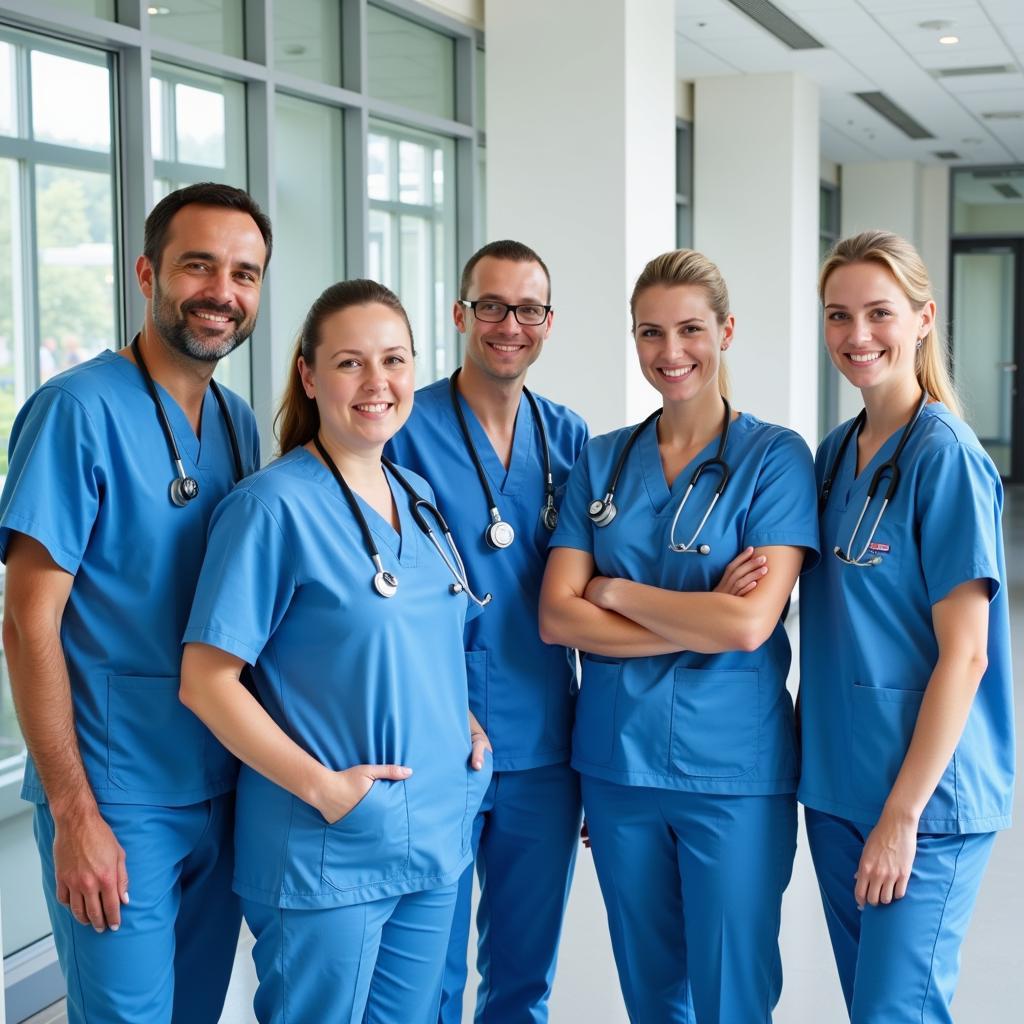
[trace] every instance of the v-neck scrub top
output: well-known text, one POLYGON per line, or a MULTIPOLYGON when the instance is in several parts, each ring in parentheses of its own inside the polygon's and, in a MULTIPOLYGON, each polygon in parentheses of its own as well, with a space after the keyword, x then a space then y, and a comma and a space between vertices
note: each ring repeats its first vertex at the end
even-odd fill
MULTIPOLYGON (((710 793, 751 795, 793 793, 797 785, 797 765, 792 702, 784 686, 792 654, 781 620, 768 640, 754 652, 683 653, 622 659, 585 654, 571 760, 579 772, 622 784, 710 793)), ((709 555, 675 553, 669 550, 670 525, 696 466, 716 453, 718 436, 681 471, 670 488, 665 480, 654 423, 643 429, 626 461, 615 495, 616 516, 608 526, 596 527, 586 515, 589 503, 607 492, 613 468, 633 428, 628 427, 591 440, 572 474, 552 546, 575 548, 593 555, 596 575, 623 578, 669 590, 705 592, 716 587, 728 562, 747 546, 795 546, 817 555, 818 541, 812 462, 808 447, 796 433, 744 413, 733 421, 724 458, 732 469, 729 483, 701 531, 698 543, 711 545, 709 555)), ((689 540, 708 507, 720 476, 709 468, 695 486, 675 531, 678 539, 689 540)))
MULTIPOLYGON (((174 506, 168 492, 176 473, 156 410, 137 365, 109 351, 52 378, 28 399, 15 420, 10 439, 10 466, 0 505, 0 557, 5 560, 12 531, 28 535, 43 545, 58 566, 75 577, 61 623, 61 640, 70 681, 77 740, 90 785, 99 802, 183 806, 233 789, 238 763, 178 699, 181 639, 205 548, 206 528, 214 507, 233 485, 235 469, 228 432, 217 402, 208 392, 202 406, 200 442, 183 411, 165 389, 156 384, 187 472, 199 482, 199 495, 184 507, 174 506)), ((259 465, 258 438, 254 416, 239 396, 223 389, 247 472, 259 465)), ((40 804, 46 797, 30 758, 21 795, 40 804)))
MULTIPOLYGON (((390 478, 401 525, 400 533, 357 496, 386 569, 399 578, 394 598, 382 599, 372 588, 373 565, 353 513, 328 469, 304 448, 296 448, 236 488, 217 508, 184 642, 201 642, 231 653, 252 665, 252 682, 261 705, 286 734, 328 768, 341 771, 358 764, 401 763, 414 771, 406 781, 377 780, 360 803, 332 826, 314 808, 243 764, 237 792, 235 889, 242 897, 273 906, 308 909, 352 904, 443 886, 457 879, 470 858, 471 825, 491 775, 489 761, 480 772, 469 766, 468 699, 462 637, 469 599, 449 592, 452 576, 411 515, 409 495, 390 478)), ((410 473, 409 480, 423 497, 433 497, 427 483, 410 473)))
MULTIPOLYGON (((477 593, 490 592, 494 598, 486 613, 468 624, 465 640, 471 707, 494 746, 496 771, 525 770, 568 761, 575 700, 575 655, 562 646, 545 644, 540 638, 538 619, 539 594, 551 535, 539 518, 544 501, 542 443, 526 396, 520 396, 510 461, 507 471, 470 406, 459 396, 467 425, 503 519, 512 525, 517 535, 511 547, 497 551, 487 545, 484 535, 489 519, 486 499, 452 407, 447 378, 417 391, 410 420, 389 444, 390 457, 424 476, 437 490, 439 506, 459 541, 471 583, 477 593)), ((568 474, 589 435, 583 420, 567 408, 535 394, 547 437, 557 504, 561 502, 568 474)))
MULTIPOLYGON (((801 703, 803 762, 799 799, 809 807, 873 827, 906 755, 923 695, 939 655, 931 608, 966 580, 984 580, 990 592, 988 662, 956 751, 920 818, 921 833, 966 833, 998 830, 1010 826, 1014 761, 1011 655, 1001 519, 1003 488, 997 471, 970 428, 938 402, 926 405, 899 459, 900 484, 874 535, 873 549, 882 562, 867 569, 844 565, 831 551, 838 544, 845 552, 875 469, 890 457, 903 430, 897 431, 857 475, 857 445, 852 439, 835 474, 832 492, 821 517, 823 560, 801 580, 801 703)), ((819 486, 834 460, 848 423, 831 432, 819 448, 815 467, 819 486)), ((878 511, 884 484, 865 515, 856 547, 863 547, 878 511)))

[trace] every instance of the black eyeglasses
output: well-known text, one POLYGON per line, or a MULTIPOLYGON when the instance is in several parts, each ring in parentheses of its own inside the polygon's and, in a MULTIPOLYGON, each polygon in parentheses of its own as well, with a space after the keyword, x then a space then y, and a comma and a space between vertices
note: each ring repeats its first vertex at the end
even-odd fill
POLYGON ((460 304, 471 309, 480 321, 491 323, 502 323, 511 311, 519 324, 525 326, 537 326, 543 323, 553 307, 549 304, 524 304, 512 305, 494 300, 484 299, 475 301, 459 300, 460 304))

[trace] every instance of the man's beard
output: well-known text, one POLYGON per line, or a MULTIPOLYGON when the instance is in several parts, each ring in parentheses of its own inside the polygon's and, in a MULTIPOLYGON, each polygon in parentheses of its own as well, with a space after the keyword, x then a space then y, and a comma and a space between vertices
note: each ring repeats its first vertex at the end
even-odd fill
POLYGON ((154 324, 165 343, 177 351, 195 360, 206 362, 216 362, 228 355, 251 336, 255 326, 255 317, 246 320, 242 311, 229 305, 212 304, 209 300, 187 300, 177 310, 171 301, 165 298, 158 285, 154 289, 152 315, 154 324), (212 342, 195 333, 188 325, 185 315, 194 310, 213 313, 229 317, 236 323, 234 332, 216 342, 212 342))

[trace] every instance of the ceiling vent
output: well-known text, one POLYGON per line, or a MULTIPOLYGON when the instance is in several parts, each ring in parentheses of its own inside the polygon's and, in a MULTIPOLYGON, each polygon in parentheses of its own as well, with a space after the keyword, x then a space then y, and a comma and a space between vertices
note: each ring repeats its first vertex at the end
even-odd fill
POLYGON ((947 78, 998 75, 1016 73, 1017 69, 1015 65, 990 65, 988 66, 978 66, 958 67, 934 69, 930 73, 937 78, 947 78))
POLYGON ((1021 173, 1019 168, 1015 167, 1004 167, 1002 168, 994 168, 975 170, 971 172, 971 176, 976 180, 989 180, 1003 178, 1012 178, 1016 179, 1021 173))
POLYGON ((1019 199, 1024 197, 1020 191, 1008 183, 1000 183, 998 184, 993 184, 992 188, 1003 197, 1009 199, 1019 199))
POLYGON ((1017 120, 1024 119, 1024 110, 1014 110, 1012 111, 1002 111, 986 112, 981 114, 982 118, 988 120, 1017 120))
POLYGON ((749 17, 790 49, 801 50, 825 48, 822 43, 803 29, 787 15, 767 0, 727 0, 730 4, 749 17))
POLYGON ((954 151, 948 150, 944 151, 935 151, 934 156, 943 160, 956 160, 961 159, 960 154, 954 151))
POLYGON ((904 110, 882 92, 857 92, 857 97, 900 130, 911 139, 931 139, 935 137, 904 110))

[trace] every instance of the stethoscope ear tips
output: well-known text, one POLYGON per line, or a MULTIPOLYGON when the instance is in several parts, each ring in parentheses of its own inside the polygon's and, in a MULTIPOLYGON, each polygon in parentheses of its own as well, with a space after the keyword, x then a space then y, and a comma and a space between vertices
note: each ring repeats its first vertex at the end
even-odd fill
POLYGON ((187 475, 173 479, 170 488, 170 498, 173 504, 178 507, 183 507, 199 495, 199 483, 193 478, 187 475))

